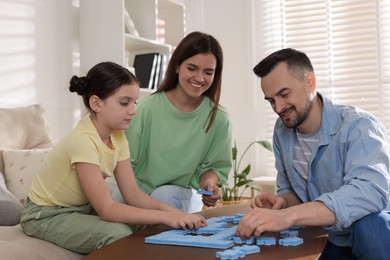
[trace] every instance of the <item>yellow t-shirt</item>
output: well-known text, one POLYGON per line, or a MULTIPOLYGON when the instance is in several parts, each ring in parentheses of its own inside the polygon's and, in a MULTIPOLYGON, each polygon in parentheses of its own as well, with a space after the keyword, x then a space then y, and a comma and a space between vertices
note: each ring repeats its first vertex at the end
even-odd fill
POLYGON ((111 139, 114 149, 109 148, 103 143, 88 115, 80 120, 73 131, 56 145, 49 153, 36 175, 33 181, 28 195, 32 202, 38 205, 46 205, 53 206, 57 205, 67 207, 83 205, 89 202, 80 183, 74 164, 80 162, 89 163, 99 165, 102 174, 104 178, 112 176, 118 161, 129 159, 130 155, 127 140, 123 131, 114 131, 111 135, 111 139))

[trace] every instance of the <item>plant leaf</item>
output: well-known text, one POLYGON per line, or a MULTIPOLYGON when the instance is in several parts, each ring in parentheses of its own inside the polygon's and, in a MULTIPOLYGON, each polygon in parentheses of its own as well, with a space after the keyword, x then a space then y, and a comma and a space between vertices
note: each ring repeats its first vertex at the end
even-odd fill
POLYGON ((236 185, 238 187, 240 187, 246 185, 251 182, 253 182, 253 180, 241 180, 243 181, 239 181, 236 185))
POLYGON ((244 173, 245 173, 246 177, 248 175, 251 169, 251 165, 249 163, 246 168, 241 172, 244 173))
POLYGON ((236 142, 234 142, 234 146, 232 148, 232 159, 235 160, 236 160, 237 156, 237 151, 236 142))
POLYGON ((272 152, 272 147, 271 143, 266 140, 260 140, 255 142, 257 143, 266 149, 272 152))

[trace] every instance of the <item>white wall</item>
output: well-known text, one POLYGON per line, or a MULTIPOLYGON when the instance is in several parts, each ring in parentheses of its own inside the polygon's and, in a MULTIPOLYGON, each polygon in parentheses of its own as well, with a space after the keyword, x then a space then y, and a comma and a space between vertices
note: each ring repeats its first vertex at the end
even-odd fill
POLYGON ((46 108, 52 131, 53 137, 56 141, 61 138, 73 129, 75 120, 74 113, 79 107, 79 98, 76 93, 71 93, 68 89, 71 76, 79 73, 79 68, 77 63, 78 55, 78 7, 72 5, 72 1, 51 1, 39 0, 34 2, 36 3, 36 38, 37 42, 36 47, 36 82, 37 92, 36 101, 44 104, 46 108))

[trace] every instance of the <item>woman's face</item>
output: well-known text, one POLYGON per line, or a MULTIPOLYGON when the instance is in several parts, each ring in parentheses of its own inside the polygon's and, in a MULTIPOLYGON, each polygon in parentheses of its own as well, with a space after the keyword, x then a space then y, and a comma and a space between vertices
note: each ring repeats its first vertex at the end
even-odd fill
POLYGON ((217 63, 215 56, 211 53, 201 53, 193 56, 185 60, 181 63, 177 69, 178 77, 178 85, 177 87, 181 88, 184 93, 190 97, 195 98, 201 97, 205 91, 206 92, 209 89, 213 82, 217 63))

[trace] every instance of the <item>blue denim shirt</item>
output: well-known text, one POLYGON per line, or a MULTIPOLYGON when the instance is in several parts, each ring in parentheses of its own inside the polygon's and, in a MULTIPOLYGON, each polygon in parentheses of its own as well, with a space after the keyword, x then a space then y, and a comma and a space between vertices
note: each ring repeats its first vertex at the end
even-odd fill
POLYGON ((279 118, 276 122, 274 130, 273 146, 276 160, 278 195, 293 191, 303 202, 316 201, 321 201, 336 215, 335 225, 323 227, 328 231, 330 241, 339 246, 347 246, 349 235, 355 221, 371 213, 375 213, 385 209, 389 206, 389 187, 390 183, 389 168, 390 162, 389 145, 385 128, 374 116, 366 112, 350 106, 336 105, 330 100, 318 93, 323 102, 322 120, 318 135, 318 142, 312 153, 309 164, 308 181, 307 185, 301 176, 293 167, 294 145, 296 141, 295 129, 287 128, 279 118))

